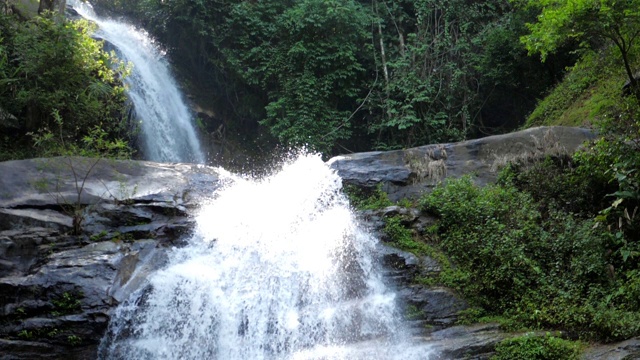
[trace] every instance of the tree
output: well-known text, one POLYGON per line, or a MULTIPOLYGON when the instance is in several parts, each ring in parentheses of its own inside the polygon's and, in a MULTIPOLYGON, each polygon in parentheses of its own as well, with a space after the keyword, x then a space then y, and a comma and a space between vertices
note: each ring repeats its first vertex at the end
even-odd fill
POLYGON ((224 52, 229 62, 249 84, 259 87, 266 92, 269 100, 266 110, 266 118, 260 123, 269 127, 272 134, 285 144, 294 146, 307 145, 312 149, 329 153, 339 141, 351 137, 351 115, 357 107, 357 98, 363 94, 361 80, 364 70, 361 60, 363 51, 367 49, 368 40, 367 27, 372 21, 365 9, 355 1, 317 0, 283 1, 242 2, 233 7, 229 20, 229 28, 234 30, 228 35, 224 52))
POLYGON ((125 139, 131 135, 126 115, 127 105, 123 79, 127 72, 126 65, 116 58, 114 53, 106 53, 102 48, 102 43, 89 37, 95 26, 85 21, 72 22, 60 19, 51 12, 27 21, 20 21, 9 15, 0 15, 0 110, 0 132, 4 135, 0 147, 0 159, 13 158, 14 149, 21 146, 26 149, 20 157, 43 155, 44 147, 33 147, 34 135, 43 134, 61 126, 59 134, 69 144, 78 144, 81 148, 86 136, 97 127, 106 131, 108 140, 125 139), (60 126, 53 114, 58 114, 66 121, 60 126), (3 148, 10 150, 11 154, 5 154, 3 148))
POLYGON ((635 42, 640 34, 640 0, 528 0, 528 5, 539 8, 540 12, 537 18, 537 22, 528 24, 531 33, 522 37, 521 41, 525 44, 530 53, 539 53, 544 61, 548 54, 552 53, 562 44, 571 41, 578 41, 582 47, 588 47, 593 45, 593 40, 613 43, 620 52, 625 70, 632 88, 638 93, 638 81, 634 76, 631 66, 631 57, 635 42))
POLYGON ((486 54, 487 33, 494 28, 506 28, 498 20, 511 10, 508 1, 446 0, 428 0, 402 1, 376 0, 371 5, 376 18, 373 34, 376 46, 375 65, 381 75, 368 107, 372 114, 368 129, 375 137, 375 147, 383 149, 414 146, 423 144, 461 140, 471 133, 487 96, 483 92, 487 76, 479 71, 482 58, 486 54))

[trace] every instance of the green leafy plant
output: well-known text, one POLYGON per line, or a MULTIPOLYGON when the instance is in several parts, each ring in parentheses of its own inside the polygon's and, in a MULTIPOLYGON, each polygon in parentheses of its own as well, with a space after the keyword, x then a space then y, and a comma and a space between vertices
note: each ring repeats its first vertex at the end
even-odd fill
POLYGON ((92 242, 96 242, 101 240, 105 238, 107 235, 108 234, 106 230, 104 230, 99 233, 95 234, 90 237, 90 239, 92 242))
POLYGON ((20 338, 28 340, 32 339, 33 337, 34 336, 32 331, 26 330, 22 330, 16 335, 20 338))
POLYGON ((579 359, 580 351, 580 344, 575 342, 561 339, 550 335, 541 336, 533 334, 527 334, 522 336, 504 340, 497 345, 495 355, 491 357, 491 360, 575 360, 579 359))
POLYGON ((541 10, 536 22, 527 25, 531 33, 522 37, 523 41, 530 53, 540 53, 544 60, 549 53, 553 53, 562 42, 577 41, 584 47, 591 45, 594 39, 609 42, 618 49, 621 59, 621 64, 624 68, 627 77, 639 97, 640 94, 631 64, 635 42, 640 35, 640 2, 633 0, 621 2, 610 0, 595 1, 591 0, 530 0, 528 4, 541 10))
POLYGON ((344 191, 348 197, 352 206, 359 210, 372 210, 381 209, 394 204, 389 199, 387 193, 382 190, 382 184, 379 184, 373 188, 365 188, 352 185, 347 185, 344 187, 344 191))
POLYGON ((81 310, 80 294, 74 294, 69 292, 65 292, 57 298, 51 301, 55 309, 52 313, 53 316, 58 316, 72 314, 77 312, 81 310))
MULTIPOLYGON (((637 281, 632 263, 623 264, 619 254, 610 250, 616 246, 609 231, 601 227, 589 216, 577 217, 565 212, 562 206, 548 205, 552 193, 538 192, 540 204, 527 193, 514 188, 514 176, 505 176, 508 180, 501 185, 475 186, 469 177, 450 181, 422 199, 423 210, 439 216, 436 242, 441 249, 452 261, 455 266, 443 268, 439 281, 458 290, 487 316, 503 316, 510 328, 569 328, 587 338, 618 339, 631 336, 640 330, 630 324, 639 315, 637 307, 627 296, 635 293, 637 281), (613 327, 619 327, 625 331, 612 332, 613 327)), ((526 185, 530 180, 519 177, 526 185)))
POLYGON ((77 346, 81 344, 82 343, 82 339, 76 335, 69 335, 67 338, 68 343, 72 346, 77 346))

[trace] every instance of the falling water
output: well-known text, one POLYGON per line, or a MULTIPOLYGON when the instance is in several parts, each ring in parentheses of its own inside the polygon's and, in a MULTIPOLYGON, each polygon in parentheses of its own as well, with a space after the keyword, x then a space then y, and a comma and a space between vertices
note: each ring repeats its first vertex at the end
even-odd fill
POLYGON ((172 251, 167 267, 149 278, 149 285, 121 304, 113 317, 99 355, 104 359, 213 359, 236 360, 283 359, 301 360, 306 359, 429 359, 429 346, 409 344, 396 304, 395 294, 385 286, 374 257, 376 239, 359 224, 341 191, 341 179, 316 156, 304 155, 285 165, 279 173, 262 180, 233 178, 231 184, 215 193, 211 202, 203 207, 197 219, 197 228, 186 247, 172 251))
POLYGON ((70 0, 69 4, 85 17, 97 23, 98 29, 96 36, 107 41, 115 47, 120 58, 133 64, 132 74, 125 79, 128 89, 128 95, 134 105, 137 117, 141 121, 140 128, 144 159, 159 162, 182 162, 205 163, 205 157, 201 149, 191 114, 173 77, 163 54, 144 32, 130 25, 121 22, 101 19, 96 16, 86 4, 75 0, 70 0))

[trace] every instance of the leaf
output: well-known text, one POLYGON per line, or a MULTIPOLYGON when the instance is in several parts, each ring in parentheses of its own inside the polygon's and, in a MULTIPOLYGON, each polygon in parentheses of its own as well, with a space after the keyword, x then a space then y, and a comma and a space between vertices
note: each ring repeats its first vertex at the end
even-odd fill
POLYGON ((624 199, 620 198, 616 199, 612 204, 611 207, 613 208, 617 208, 617 206, 618 206, 622 203, 624 199))

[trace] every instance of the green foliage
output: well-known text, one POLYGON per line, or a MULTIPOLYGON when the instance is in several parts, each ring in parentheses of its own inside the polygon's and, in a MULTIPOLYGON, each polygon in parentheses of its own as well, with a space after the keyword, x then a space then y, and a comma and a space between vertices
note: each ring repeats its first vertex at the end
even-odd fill
POLYGON ((68 343, 72 346, 77 346, 81 344, 82 343, 82 339, 76 335, 69 335, 67 338, 68 343))
MULTIPOLYGON (((168 1, 152 0, 95 0, 97 9, 133 17, 165 45, 181 73, 189 75, 189 84, 202 87, 191 92, 201 94, 201 101, 213 102, 228 134, 239 132, 256 136, 264 129, 286 146, 305 146, 329 155, 350 150, 393 149, 455 140, 519 126, 541 92, 556 81, 559 73, 575 59, 572 55, 559 54, 554 65, 541 64, 539 59, 528 57, 518 37, 527 31, 525 23, 534 20, 534 10, 513 8, 510 1, 419 0, 336 1, 332 0, 277 1, 183 0, 168 1)), ((220 125, 204 124, 211 132, 220 125)))
POLYGON ((413 235, 410 229, 403 225, 401 217, 397 216, 393 216, 385 219, 385 226, 383 232, 389 237, 390 241, 396 245, 400 248, 406 250, 410 250, 415 248, 417 243, 413 240, 413 235))
MULTIPOLYGON (((637 263, 624 260, 623 248, 630 248, 632 242, 628 239, 626 245, 592 219, 593 213, 586 213, 580 218, 563 211, 564 204, 555 204, 549 200, 554 197, 562 201, 572 190, 540 191, 546 186, 535 182, 540 170, 530 171, 506 177, 502 185, 475 186, 469 177, 450 181, 422 199, 423 209, 440 217, 438 224, 439 245, 456 267, 445 267, 439 281, 456 289, 489 314, 505 315, 516 329, 525 326, 536 328, 569 328, 589 338, 594 337, 609 340, 625 338, 638 334, 640 327, 633 325, 639 315, 637 302, 629 300, 637 287, 637 263), (522 191, 513 186, 518 178, 522 191), (522 174, 533 174, 531 179, 522 174)), ((570 173, 561 175, 558 184, 564 188, 563 182, 578 174, 570 173)), ((545 166, 557 166, 548 160, 545 166)))
POLYGON ((64 130, 64 122, 56 109, 51 113, 57 127, 55 134, 48 129, 41 129, 36 133, 26 133, 32 137, 34 148, 38 150, 40 155, 45 157, 62 156, 79 156, 100 158, 104 157, 114 159, 126 159, 131 157, 132 151, 127 142, 119 138, 111 140, 108 133, 99 125, 97 125, 87 131, 87 134, 82 138, 80 142, 65 141, 64 130))
POLYGON ((480 63, 485 60, 481 45, 485 32, 492 27, 508 6, 508 2, 470 2, 453 0, 443 1, 427 0, 394 2, 396 1, 373 1, 377 31, 373 37, 376 46, 374 56, 376 71, 380 79, 376 82, 373 95, 368 103, 369 111, 375 114, 375 121, 369 125, 369 132, 376 135, 376 148, 385 149, 459 140, 465 138, 469 134, 479 110, 479 103, 482 96, 478 84, 484 76, 476 71, 480 63))
POLYGON ((638 305, 640 240, 638 217, 640 180, 636 177, 640 167, 638 105, 636 99, 630 96, 602 109, 601 137, 570 158, 554 156, 536 164, 512 164, 500 174, 499 183, 482 188, 474 186, 470 178, 451 181, 422 199, 423 209, 440 217, 437 230, 439 245, 454 262, 456 268, 445 268, 439 281, 456 288, 479 306, 478 313, 469 316, 496 315, 504 317, 503 326, 515 330, 523 327, 561 329, 568 329, 585 338, 609 341, 626 339, 640 334, 640 309, 638 305))
POLYGON ((19 338, 27 340, 31 340, 33 337, 33 332, 28 330, 22 330, 17 334, 19 338))
POLYGON ((481 188, 474 185, 468 176, 460 180, 449 181, 446 186, 437 188, 429 195, 423 199, 423 209, 440 216, 439 230, 443 231, 440 244, 443 249, 462 270, 474 270, 470 277, 458 279, 466 294, 478 297, 484 307, 495 310, 504 309, 515 299, 526 290, 537 285, 535 273, 541 271, 536 261, 529 256, 529 239, 540 238, 540 229, 537 225, 540 216, 531 198, 511 188, 492 186, 481 188))
POLYGON ((415 319, 419 319, 424 318, 425 315, 423 310, 414 305, 408 305, 406 309, 405 310, 405 318, 409 320, 415 319))
POLYGON ((267 94, 269 102, 266 108, 266 117, 261 123, 269 127, 271 133, 286 145, 297 146, 307 145, 314 150, 329 152, 337 142, 350 136, 351 109, 361 91, 359 81, 364 69, 361 63, 362 50, 367 48, 365 28, 370 21, 366 10, 355 1, 306 0, 295 2, 245 2, 235 5, 231 11, 230 28, 235 29, 231 35, 233 46, 224 50, 231 65, 242 70, 239 74, 250 84, 260 87, 267 94))
POLYGON ((495 355, 491 357, 491 360, 575 360, 579 359, 580 351, 580 344, 549 335, 541 336, 528 334, 521 336, 504 340, 497 345, 495 355))
POLYGON ((602 209, 606 202, 604 197, 613 190, 604 174, 606 170, 592 164, 593 160, 584 152, 572 158, 568 156, 556 157, 547 157, 543 160, 530 164, 511 164, 500 173, 499 182, 505 185, 513 185, 519 190, 529 193, 537 203, 540 211, 544 213, 550 210, 557 209, 584 217, 593 217, 602 209))
MULTIPOLYGON (((71 22, 58 19, 49 14, 24 22, 3 14, 0 18, 0 27, 3 37, 0 47, 0 100, 0 110, 9 115, 0 117, 0 127, 7 129, 14 136, 11 146, 16 147, 16 142, 26 148, 34 143, 27 134, 35 134, 33 138, 37 146, 31 156, 49 156, 59 152, 55 145, 49 146, 52 141, 78 153, 98 147, 106 147, 107 142, 129 153, 127 141, 129 133, 125 119, 126 100, 122 79, 128 71, 115 55, 102 51, 102 43, 90 38, 95 26, 86 21, 71 22)), ((5 156, 13 156, 8 151, 5 156)), ((21 156, 20 152, 13 155, 21 156)))
POLYGON ((104 230, 99 233, 90 236, 90 241, 95 242, 103 240, 108 234, 106 230, 104 230))
POLYGON ((621 93, 621 88, 626 76, 623 68, 615 66, 616 57, 610 49, 595 52, 585 52, 575 66, 571 67, 561 83, 556 86, 550 93, 541 100, 528 118, 525 127, 547 125, 586 126, 604 121, 611 116, 611 109, 616 107, 621 93))
POLYGON ((558 46, 567 41, 579 42, 582 47, 598 46, 602 43, 593 44, 594 41, 607 42, 617 48, 621 57, 620 65, 624 65, 624 70, 628 78, 635 87, 637 85, 631 66, 631 58, 636 55, 634 51, 635 42, 640 34, 640 1, 636 0, 621 1, 606 0, 529 0, 528 5, 541 10, 536 22, 527 25, 531 33, 522 37, 523 41, 530 53, 540 53, 544 61, 548 54, 554 52, 558 46))
POLYGON ((353 185, 345 185, 344 190, 348 197, 352 206, 359 210, 372 210, 381 209, 393 205, 393 204, 389 199, 387 193, 382 190, 382 184, 378 184, 375 188, 364 188, 353 185))
POLYGON ((76 313, 81 310, 81 304, 78 294, 73 294, 68 292, 64 292, 61 296, 51 301, 55 309, 52 313, 53 316, 58 316, 71 314, 76 313))

